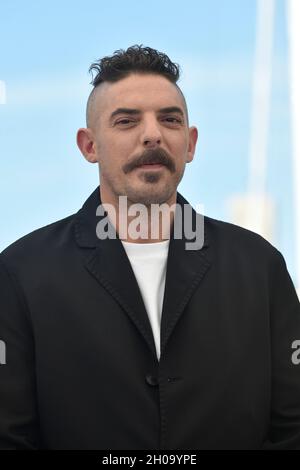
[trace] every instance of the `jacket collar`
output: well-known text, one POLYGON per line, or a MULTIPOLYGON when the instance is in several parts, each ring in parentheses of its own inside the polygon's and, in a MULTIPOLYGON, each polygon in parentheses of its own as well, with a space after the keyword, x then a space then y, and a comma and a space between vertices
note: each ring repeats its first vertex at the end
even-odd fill
MULTIPOLYGON (((90 196, 75 216, 75 235, 77 243, 80 248, 93 248, 93 250, 84 250, 85 256, 84 264, 86 268, 115 300, 127 314, 145 340, 148 346, 156 357, 155 344, 151 326, 136 279, 127 255, 119 238, 107 238, 103 240, 99 239, 96 234, 96 226, 100 219, 96 214, 97 207, 101 204, 99 185, 90 196)), ((178 321, 195 290, 199 285, 211 264, 208 254, 209 244, 205 216, 201 216, 204 224, 204 239, 203 248, 196 250, 186 250, 186 242, 193 241, 186 238, 184 232, 182 238, 176 238, 171 230, 167 266, 166 279, 161 322, 161 358, 168 341, 178 321)), ((179 193, 177 193, 177 202, 182 208, 182 214, 184 214, 183 208, 185 203, 189 206, 192 214, 193 224, 199 215, 179 193)))
MULTIPOLYGON (((100 186, 98 186, 91 194, 80 209, 75 216, 75 234, 76 240, 79 246, 85 248, 94 248, 98 246, 100 241, 96 234, 96 226, 100 219, 96 214, 97 207, 101 205, 100 186)), ((177 202, 182 208, 186 205, 190 206, 194 225, 196 214, 196 212, 184 197, 177 191, 177 202)), ((204 237, 203 248, 208 247, 209 243, 206 224, 204 223, 204 237)), ((173 230, 171 233, 171 240, 173 237, 173 230)), ((184 241, 191 241, 184 237, 184 241)), ((203 221, 205 222, 205 216, 203 221)))

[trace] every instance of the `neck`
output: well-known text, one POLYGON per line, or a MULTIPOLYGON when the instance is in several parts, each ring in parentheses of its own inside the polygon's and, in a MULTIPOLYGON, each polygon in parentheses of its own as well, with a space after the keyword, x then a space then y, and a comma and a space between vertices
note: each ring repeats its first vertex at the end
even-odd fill
POLYGON ((101 202, 108 215, 110 222, 114 227, 120 239, 124 241, 135 243, 152 243, 161 242, 170 239, 170 233, 173 225, 174 217, 174 213, 176 202, 176 191, 167 202, 159 204, 152 203, 152 205, 136 204, 128 200, 126 196, 117 197, 115 198, 108 194, 100 184, 100 194, 101 202))

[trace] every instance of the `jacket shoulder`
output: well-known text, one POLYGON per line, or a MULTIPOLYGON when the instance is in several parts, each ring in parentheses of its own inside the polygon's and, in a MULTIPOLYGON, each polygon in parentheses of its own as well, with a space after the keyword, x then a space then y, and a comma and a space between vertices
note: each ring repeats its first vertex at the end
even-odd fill
POLYGON ((257 259, 259 256, 266 257, 282 257, 282 255, 276 247, 261 235, 251 230, 229 222, 220 220, 205 216, 205 225, 209 238, 215 246, 218 246, 232 255, 235 254, 242 253, 251 257, 255 252, 257 259))
POLYGON ((73 230, 75 215, 75 213, 64 218, 37 229, 23 236, 4 249, 0 254, 0 259, 5 265, 6 261, 8 264, 16 262, 21 263, 30 263, 36 259, 46 255, 46 253, 51 256, 56 250, 60 251, 73 240, 73 230))

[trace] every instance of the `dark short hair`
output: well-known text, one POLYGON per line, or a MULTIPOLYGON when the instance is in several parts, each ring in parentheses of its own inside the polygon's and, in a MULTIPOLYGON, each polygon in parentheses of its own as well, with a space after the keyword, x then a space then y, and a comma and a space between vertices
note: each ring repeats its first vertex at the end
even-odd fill
POLYGON ((144 47, 136 44, 126 49, 122 49, 116 50, 112 56, 106 56, 93 63, 88 70, 92 76, 92 81, 90 82, 94 87, 90 95, 87 105, 87 126, 88 124, 88 108, 95 88, 104 82, 116 82, 128 76, 133 73, 148 74, 157 74, 163 76, 175 85, 183 98, 187 119, 188 122, 188 113, 185 98, 177 83, 180 76, 180 66, 172 62, 167 55, 150 47, 144 47), (95 77, 93 75, 95 71, 95 77))
POLYGON ((167 55, 149 47, 144 47, 141 45, 134 45, 125 50, 121 49, 114 52, 113 56, 107 56, 92 64, 89 69, 90 73, 96 72, 95 76, 92 80, 91 84, 95 87, 105 81, 111 82, 115 82, 122 79, 135 72, 142 73, 155 73, 164 76, 174 84, 178 81, 180 74, 180 68, 178 64, 172 62, 167 55))

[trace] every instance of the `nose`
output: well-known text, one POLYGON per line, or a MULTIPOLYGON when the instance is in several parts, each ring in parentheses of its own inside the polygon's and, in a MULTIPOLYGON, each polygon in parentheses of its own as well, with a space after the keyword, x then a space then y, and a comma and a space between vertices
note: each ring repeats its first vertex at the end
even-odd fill
POLYGON ((147 117, 149 118, 145 118, 144 123, 143 129, 141 137, 143 145, 144 146, 148 148, 150 147, 154 147, 161 144, 162 138, 161 131, 159 125, 156 118, 154 117, 147 117))

